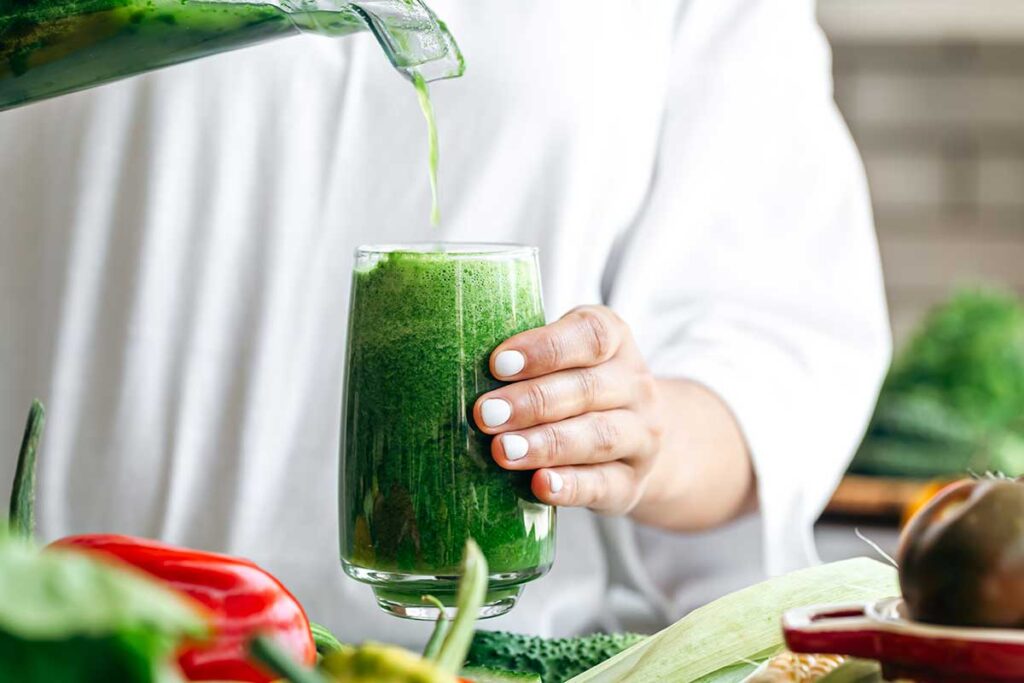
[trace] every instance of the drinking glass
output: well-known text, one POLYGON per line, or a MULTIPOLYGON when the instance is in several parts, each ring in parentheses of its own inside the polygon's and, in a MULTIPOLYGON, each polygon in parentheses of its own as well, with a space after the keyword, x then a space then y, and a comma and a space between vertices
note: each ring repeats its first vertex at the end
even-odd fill
POLYGON ((488 359, 495 347, 510 336, 544 324, 537 249, 518 245, 436 243, 365 247, 357 249, 351 298, 345 380, 340 468, 340 526, 342 566, 348 575, 372 586, 379 606, 398 617, 435 619, 438 609, 421 601, 424 594, 434 595, 447 607, 453 605, 463 547, 470 537, 478 543, 489 562, 489 593, 480 617, 496 616, 512 609, 525 583, 544 575, 554 559, 555 509, 536 500, 530 492, 531 472, 508 472, 497 465, 490 454, 491 437, 477 430, 471 409, 478 396, 501 385, 490 373, 488 359))

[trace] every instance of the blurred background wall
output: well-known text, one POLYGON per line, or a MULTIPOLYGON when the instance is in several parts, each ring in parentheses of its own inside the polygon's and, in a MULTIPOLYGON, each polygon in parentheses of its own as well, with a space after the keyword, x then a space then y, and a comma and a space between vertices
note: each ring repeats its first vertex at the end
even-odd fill
POLYGON ((994 283, 1024 294, 1024 0, 819 0, 819 19, 833 45, 836 97, 864 157, 872 190, 895 337, 898 345, 929 306, 943 299, 956 284, 994 283))
MULTIPOLYGON (((1024 296, 1024 0, 818 0, 819 20, 833 46, 836 98, 864 157, 872 193, 895 340, 899 350, 929 307, 945 300, 957 286, 992 285, 1024 296)), ((926 479, 942 480, 952 452, 959 447, 975 463, 974 441, 956 445, 937 434, 934 414, 928 420, 918 416, 894 430, 884 419, 870 430, 864 445, 889 467, 865 474, 864 446, 817 531, 820 552, 825 559, 839 559, 871 552, 851 531, 856 525, 891 554, 897 547, 897 522, 936 490, 926 479), (900 463, 936 464, 933 476, 909 476, 900 463)), ((962 330, 958 342, 975 365, 934 363, 929 369, 932 384, 921 384, 923 392, 987 378, 978 388, 987 391, 1004 380, 1012 384, 1024 369, 1021 353, 1009 354, 1016 365, 986 366, 985 353, 970 355, 971 343, 983 350, 985 334, 998 341, 1015 329, 990 319, 987 329, 962 330), (984 368, 997 367, 996 375, 1014 368, 1014 377, 997 377, 984 368)), ((950 392, 939 390, 929 404, 943 415, 962 418, 950 392)), ((975 449, 990 462, 1012 461, 1012 470, 1024 467, 1019 460, 995 458, 1012 453, 975 449)), ((996 436, 1024 436, 1018 425, 1002 425, 996 436)), ((891 394, 890 406, 900 407, 907 396, 891 394)), ((974 470, 1007 468, 986 463, 974 470)), ((991 436, 982 430, 979 444, 991 436)), ((1017 401, 1019 392, 1006 394, 1017 401)))

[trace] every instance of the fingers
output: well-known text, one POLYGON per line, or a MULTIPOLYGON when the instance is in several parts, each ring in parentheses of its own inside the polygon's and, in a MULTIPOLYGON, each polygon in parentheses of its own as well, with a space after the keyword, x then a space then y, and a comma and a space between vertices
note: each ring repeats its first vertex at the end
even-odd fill
POLYGON ((483 432, 496 436, 492 443, 492 453, 498 465, 510 470, 534 470, 531 487, 539 500, 555 505, 586 507, 611 514, 631 511, 641 496, 660 442, 660 432, 646 423, 658 398, 657 382, 650 375, 625 323, 607 307, 591 306, 576 309, 552 324, 516 335, 498 346, 489 358, 492 376, 510 383, 479 398, 473 408, 474 420, 483 432))
POLYGON ((501 467, 511 470, 531 470, 550 467, 604 463, 650 453, 655 447, 655 435, 635 412, 626 409, 592 413, 513 433, 504 433, 492 441, 492 454, 501 467))
POLYGON ((481 430, 489 434, 528 428, 537 425, 556 422, 588 412, 610 410, 630 405, 642 395, 641 376, 628 372, 623 363, 614 361, 597 367, 562 371, 540 378, 517 382, 481 396, 474 406, 474 418, 481 430))
POLYGON ((626 326, 609 308, 598 306, 576 308, 554 323, 513 336, 497 347, 490 357, 491 373, 498 379, 515 381, 542 376, 561 370, 596 366, 613 358, 627 336, 626 326))
POLYGON ((623 460, 596 465, 565 467, 538 470, 533 476, 531 486, 534 495, 543 502, 553 505, 568 507, 583 507, 607 514, 626 514, 637 504, 639 473, 623 460))

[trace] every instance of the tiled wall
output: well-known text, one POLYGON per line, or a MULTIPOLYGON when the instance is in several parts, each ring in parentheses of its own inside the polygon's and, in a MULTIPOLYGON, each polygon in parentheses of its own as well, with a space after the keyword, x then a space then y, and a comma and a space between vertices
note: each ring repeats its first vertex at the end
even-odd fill
POLYGON ((928 306, 945 297, 954 285, 982 282, 997 283, 1024 294, 1024 44, 916 41, 910 45, 892 41, 881 43, 834 39, 836 97, 865 159, 873 195, 894 330, 898 344, 928 306))

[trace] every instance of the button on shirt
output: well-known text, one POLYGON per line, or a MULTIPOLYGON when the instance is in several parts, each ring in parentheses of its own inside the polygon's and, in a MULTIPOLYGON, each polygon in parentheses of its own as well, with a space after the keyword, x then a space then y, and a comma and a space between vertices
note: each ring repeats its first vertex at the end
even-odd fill
POLYGON ((49 419, 40 462, 40 532, 46 538, 107 530, 250 557, 276 574, 302 599, 313 619, 333 627, 343 640, 373 639, 422 644, 426 628, 379 613, 367 588, 343 577, 337 556, 337 465, 346 319, 354 247, 360 244, 436 240, 516 242, 540 246, 547 315, 554 319, 576 305, 607 303, 627 321, 656 376, 697 380, 718 393, 735 414, 750 448, 757 474, 759 512, 725 529, 688 537, 573 510, 560 511, 558 557, 550 575, 528 587, 519 607, 488 626, 554 635, 594 628, 655 628, 727 590, 816 561, 811 528, 862 434, 888 359, 889 340, 879 262, 861 162, 832 100, 829 55, 810 0, 623 0, 482 2, 432 1, 457 37, 469 63, 465 78, 433 86, 441 139, 442 226, 430 227, 425 128, 412 87, 394 73, 369 34, 335 40, 306 35, 228 53, 0 114, 0 445, 0 481, 10 481, 25 411, 34 395, 48 403, 49 419))

